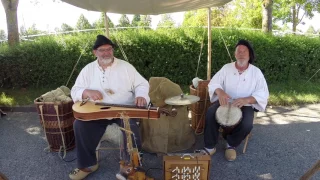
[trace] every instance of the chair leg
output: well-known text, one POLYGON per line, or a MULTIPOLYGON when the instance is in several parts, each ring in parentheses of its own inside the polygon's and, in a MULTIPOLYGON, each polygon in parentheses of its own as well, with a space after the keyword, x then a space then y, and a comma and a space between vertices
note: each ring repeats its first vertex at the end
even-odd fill
POLYGON ((301 180, 308 180, 318 171, 320 171, 320 160, 318 160, 318 162, 304 174, 300 179, 301 180))
POLYGON ((100 141, 96 149, 96 158, 98 163, 100 156, 100 150, 99 152, 101 145, 101 141, 100 141))
POLYGON ((96 149, 96 156, 97 162, 99 162, 100 154, 99 149, 96 149))
POLYGON ((251 135, 251 131, 246 137, 245 139, 245 143, 243 149, 243 155, 246 151, 246 147, 247 148, 248 141, 251 135))
MULTIPOLYGON (((243 155, 246 151, 247 145, 250 137, 252 136, 252 132, 251 132, 246 136, 245 141, 245 143, 243 149, 243 155)), ((254 112, 254 121, 257 117, 257 112, 254 112)))

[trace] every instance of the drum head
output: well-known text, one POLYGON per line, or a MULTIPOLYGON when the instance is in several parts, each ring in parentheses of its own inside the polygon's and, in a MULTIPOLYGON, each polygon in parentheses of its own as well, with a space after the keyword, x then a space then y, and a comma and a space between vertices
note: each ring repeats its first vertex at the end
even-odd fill
POLYGON ((242 116, 242 112, 240 108, 233 106, 229 105, 220 106, 217 110, 216 113, 216 119, 219 124, 223 126, 227 126, 227 127, 235 125, 241 120, 242 116))

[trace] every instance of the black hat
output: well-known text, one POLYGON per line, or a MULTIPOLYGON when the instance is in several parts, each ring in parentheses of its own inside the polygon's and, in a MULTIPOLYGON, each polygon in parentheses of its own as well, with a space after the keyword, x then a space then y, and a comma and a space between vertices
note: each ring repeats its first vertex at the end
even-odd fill
POLYGON ((98 35, 96 40, 93 46, 94 51, 95 50, 99 47, 103 45, 109 44, 110 45, 111 45, 114 49, 115 45, 111 40, 106 37, 102 35, 98 35))
POLYGON ((249 54, 250 60, 249 58, 249 63, 253 64, 255 59, 255 54, 253 49, 250 43, 246 40, 240 39, 242 40, 239 40, 235 47, 235 48, 240 45, 242 45, 246 46, 249 50, 249 54))

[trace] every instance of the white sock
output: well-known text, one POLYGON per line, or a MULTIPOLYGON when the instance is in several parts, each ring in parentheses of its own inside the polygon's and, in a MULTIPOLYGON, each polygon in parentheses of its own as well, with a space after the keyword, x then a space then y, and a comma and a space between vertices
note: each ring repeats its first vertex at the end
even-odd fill
POLYGON ((208 148, 204 148, 210 153, 211 153, 216 149, 214 148, 210 148, 212 149, 208 148))
POLYGON ((230 146, 227 142, 226 147, 226 149, 229 149, 231 147, 233 149, 236 147, 230 146))

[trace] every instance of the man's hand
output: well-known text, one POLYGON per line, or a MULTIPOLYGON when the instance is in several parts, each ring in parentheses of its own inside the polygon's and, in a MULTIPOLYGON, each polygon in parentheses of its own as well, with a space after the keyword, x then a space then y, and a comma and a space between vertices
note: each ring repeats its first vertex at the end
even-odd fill
POLYGON ((245 105, 248 104, 253 104, 257 103, 256 99, 252 96, 250 96, 248 97, 235 99, 232 103, 233 106, 236 106, 240 108, 245 105))
POLYGON ((145 107, 147 104, 146 99, 143 97, 137 97, 136 96, 135 101, 136 106, 141 107, 145 107))
POLYGON ((83 93, 82 98, 85 99, 89 97, 90 99, 95 101, 98 100, 102 100, 103 98, 103 96, 101 92, 96 90, 91 90, 87 89, 83 91, 83 93))
POLYGON ((240 108, 244 106, 245 105, 250 103, 250 99, 248 98, 237 98, 239 99, 235 99, 232 103, 232 105, 240 108))
POLYGON ((228 100, 232 98, 231 97, 221 89, 219 88, 215 90, 215 92, 217 95, 219 99, 219 102, 222 107, 222 105, 226 105, 228 104, 228 100))

